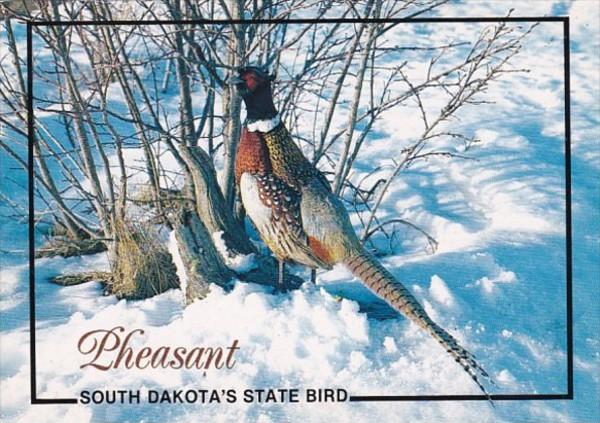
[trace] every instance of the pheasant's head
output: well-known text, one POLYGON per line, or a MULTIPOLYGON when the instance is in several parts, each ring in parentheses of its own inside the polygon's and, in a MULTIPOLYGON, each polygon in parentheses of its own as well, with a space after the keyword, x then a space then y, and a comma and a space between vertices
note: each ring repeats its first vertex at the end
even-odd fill
POLYGON ((270 119, 276 116, 277 112, 274 106, 271 85, 271 81, 275 78, 262 68, 252 66, 237 69, 237 74, 230 79, 230 83, 236 86, 246 106, 248 120, 255 120, 270 119))

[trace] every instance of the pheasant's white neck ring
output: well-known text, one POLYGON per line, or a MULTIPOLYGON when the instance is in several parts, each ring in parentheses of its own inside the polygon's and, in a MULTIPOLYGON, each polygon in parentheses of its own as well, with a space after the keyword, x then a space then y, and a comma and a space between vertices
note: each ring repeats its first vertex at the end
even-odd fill
POLYGON ((271 131, 279 125, 281 121, 279 114, 276 114, 273 118, 256 120, 251 121, 247 121, 247 127, 250 132, 257 132, 266 133, 271 131))

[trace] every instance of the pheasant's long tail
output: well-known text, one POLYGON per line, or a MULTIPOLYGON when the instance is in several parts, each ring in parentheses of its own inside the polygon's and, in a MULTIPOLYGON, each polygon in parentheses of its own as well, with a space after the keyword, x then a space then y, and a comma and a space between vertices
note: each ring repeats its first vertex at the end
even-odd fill
POLYGON ((455 338, 431 320, 423 308, 413 295, 386 269, 380 264, 378 260, 369 253, 363 250, 349 257, 345 262, 354 275, 359 278, 368 288, 402 314, 411 320, 427 332, 442 345, 447 352, 455 359, 471 377, 485 395, 490 399, 489 395, 480 380, 480 376, 493 383, 487 372, 475 361, 475 357, 458 343, 455 338))

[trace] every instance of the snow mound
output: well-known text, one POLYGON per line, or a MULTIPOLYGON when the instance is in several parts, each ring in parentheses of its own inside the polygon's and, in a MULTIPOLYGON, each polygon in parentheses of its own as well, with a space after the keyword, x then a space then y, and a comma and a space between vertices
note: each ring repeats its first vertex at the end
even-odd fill
MULTIPOLYGON (((269 287, 237 282, 230 293, 214 285, 206 298, 182 308, 180 291, 173 291, 139 302, 113 301, 96 305, 94 314, 85 313, 85 301, 72 303, 73 315, 63 324, 40 327, 37 332, 38 392, 39 397, 77 397, 81 390, 106 389, 169 389, 240 389, 266 387, 341 387, 353 394, 411 394, 426 392, 431 394, 453 392, 471 394, 478 393, 467 374, 427 335, 414 330, 403 319, 369 320, 354 301, 339 300, 321 288, 308 283, 288 294, 272 294, 269 287), (105 372, 90 368, 80 370, 79 366, 88 360, 77 349, 77 342, 84 333, 96 329, 109 329, 122 325, 128 330, 143 328, 145 332, 134 344, 138 347, 168 345, 177 346, 227 345, 237 338, 240 347, 233 370, 207 370, 205 374, 199 370, 145 369, 113 369, 105 372)), ((77 410, 54 409, 47 415, 39 409, 25 407, 29 400, 27 389, 19 389, 28 379, 26 332, 16 330, 4 333, 1 351, 14 373, 3 378, 0 399, 6 417, 20 417, 22 422, 69 421, 77 416, 79 422, 118 420, 122 417, 143 419, 143 407, 134 412, 128 405, 97 405, 86 408, 78 405, 77 410), (19 415, 26 408, 28 413, 19 415)), ((208 405, 204 410, 207 417, 228 416, 239 421, 255 421, 256 407, 208 405)), ((348 404, 337 404, 343 416, 368 416, 374 412, 383 420, 396 413, 389 407, 356 406, 348 404)), ((275 422, 283 411, 292 421, 300 417, 300 409, 278 407, 260 409, 275 422)), ((330 411, 330 406, 302 408, 313 419, 323 419, 330 411)), ((96 286, 91 285, 78 286, 77 296, 81 299, 98 295, 96 286)), ((439 418, 451 408, 467 406, 438 404, 430 411, 439 418)), ((491 415, 485 404, 470 405, 491 421, 491 415)), ((177 405, 177 415, 185 419, 191 408, 177 405)))
POLYGON ((454 297, 450 291, 444 280, 437 275, 432 275, 431 280, 429 291, 430 294, 435 301, 447 307, 451 308, 455 306, 455 301, 454 297))
POLYGON ((217 250, 224 259, 227 266, 238 273, 245 273, 257 267, 257 264, 255 260, 255 254, 253 253, 245 255, 243 254, 238 254, 234 255, 228 250, 223 237, 223 231, 219 231, 212 234, 213 241, 217 250))
POLYGON ((19 265, 15 266, 0 266, 0 295, 5 296, 14 292, 17 286, 19 279, 22 279, 22 273, 27 272, 28 266, 26 265, 19 265))

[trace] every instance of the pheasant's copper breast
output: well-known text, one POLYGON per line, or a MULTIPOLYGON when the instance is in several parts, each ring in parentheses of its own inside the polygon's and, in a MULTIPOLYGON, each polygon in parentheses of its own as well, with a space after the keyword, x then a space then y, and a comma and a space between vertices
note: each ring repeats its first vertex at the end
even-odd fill
POLYGON ((267 147, 261 133, 257 132, 251 132, 245 127, 244 127, 236 155, 235 172, 236 183, 239 186, 241 175, 245 172, 253 174, 259 174, 263 175, 271 172, 271 161, 270 161, 267 147))

